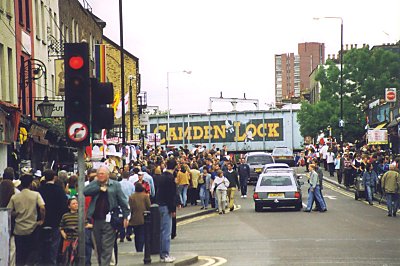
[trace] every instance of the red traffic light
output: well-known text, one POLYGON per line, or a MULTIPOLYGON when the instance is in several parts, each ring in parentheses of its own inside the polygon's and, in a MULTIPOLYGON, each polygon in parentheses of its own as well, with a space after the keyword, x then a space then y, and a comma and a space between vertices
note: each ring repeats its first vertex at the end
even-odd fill
POLYGON ((69 60, 69 65, 72 69, 77 70, 81 69, 83 67, 84 63, 84 61, 82 57, 80 56, 72 56, 69 60))

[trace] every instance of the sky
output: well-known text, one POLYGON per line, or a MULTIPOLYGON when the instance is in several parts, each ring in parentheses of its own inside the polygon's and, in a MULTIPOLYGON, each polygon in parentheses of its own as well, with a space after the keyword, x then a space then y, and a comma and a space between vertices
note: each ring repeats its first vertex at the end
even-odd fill
MULTIPOLYGON (((167 110, 167 72, 169 72, 170 105, 171 113, 204 113, 208 110, 209 97, 219 97, 221 91, 224 97, 242 97, 245 92, 248 99, 259 99, 261 109, 274 102, 274 88, 275 84, 274 55, 293 52, 297 54, 297 44, 303 42, 323 42, 326 48, 325 54, 336 54, 340 48, 340 20, 336 19, 313 20, 314 17, 334 16, 343 18, 344 28, 344 44, 364 44, 377 45, 397 42, 400 38, 400 0, 394 0, 302 0, 282 0, 276 1, 254 0, 123 0, 124 40, 125 49, 139 58, 142 81, 142 91, 147 91, 148 105, 159 106, 160 110, 167 110), (183 70, 193 71, 190 75, 183 73, 183 70)), ((104 34, 119 44, 119 25, 118 0, 88 0, 95 14, 107 23, 104 34)), ((228 103, 214 103, 212 111, 232 111, 232 106, 228 103)), ((250 104, 238 104, 237 110, 250 110, 256 108, 250 104)))

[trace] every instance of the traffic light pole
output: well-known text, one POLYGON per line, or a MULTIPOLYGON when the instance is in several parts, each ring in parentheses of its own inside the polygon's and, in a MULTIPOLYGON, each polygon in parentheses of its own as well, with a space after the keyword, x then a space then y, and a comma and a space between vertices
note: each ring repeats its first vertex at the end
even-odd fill
POLYGON ((85 147, 78 147, 78 171, 79 175, 78 180, 78 202, 79 206, 78 213, 79 220, 78 221, 78 238, 79 236, 78 243, 78 260, 80 265, 84 265, 85 261, 85 223, 86 219, 85 214, 85 198, 83 194, 85 183, 85 166, 84 155, 85 147))

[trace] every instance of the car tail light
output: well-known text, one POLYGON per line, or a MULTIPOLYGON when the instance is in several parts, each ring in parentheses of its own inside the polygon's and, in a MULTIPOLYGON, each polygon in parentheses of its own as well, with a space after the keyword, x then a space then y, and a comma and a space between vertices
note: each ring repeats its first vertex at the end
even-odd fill
POLYGON ((295 192, 295 198, 298 199, 300 198, 300 192, 295 192))
POLYGON ((253 199, 259 199, 259 196, 257 192, 256 191, 253 195, 253 199))

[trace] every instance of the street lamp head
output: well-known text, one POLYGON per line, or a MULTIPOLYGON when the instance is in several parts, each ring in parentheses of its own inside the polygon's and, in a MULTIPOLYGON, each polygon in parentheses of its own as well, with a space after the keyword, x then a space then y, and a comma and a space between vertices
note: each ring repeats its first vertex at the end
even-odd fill
POLYGON ((188 70, 190 71, 186 70, 182 70, 184 71, 182 72, 190 75, 192 72, 193 71, 188 70))
POLYGON ((322 18, 318 17, 313 17, 313 20, 320 20, 322 18))
POLYGON ((134 80, 136 78, 132 75, 130 75, 128 76, 129 80, 134 80))

